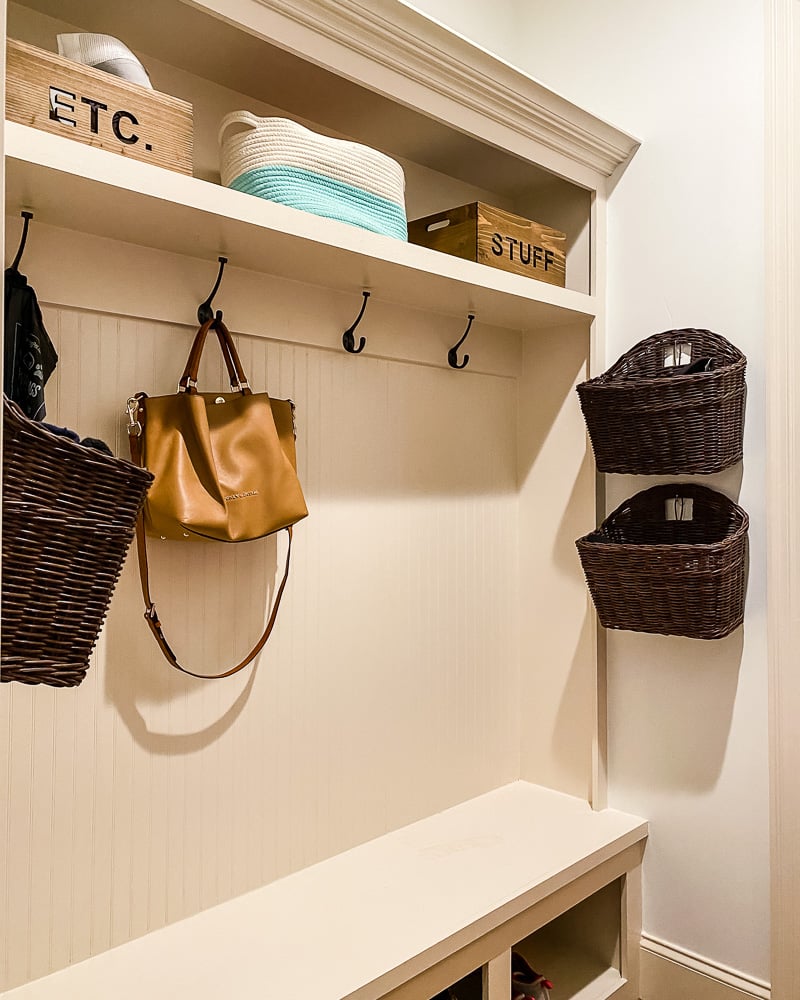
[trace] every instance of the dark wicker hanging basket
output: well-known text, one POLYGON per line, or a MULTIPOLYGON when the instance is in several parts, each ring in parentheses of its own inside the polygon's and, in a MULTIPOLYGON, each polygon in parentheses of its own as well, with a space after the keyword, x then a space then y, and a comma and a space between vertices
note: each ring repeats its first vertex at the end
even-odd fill
POLYGON ((724 638, 742 623, 744 614, 748 520, 746 512, 724 495, 695 484, 682 483, 652 487, 627 500, 610 515, 599 528, 576 542, 586 579, 602 625, 607 628, 709 639, 724 638))
POLYGON ((56 434, 26 417, 16 405, 3 398, 2 594, 2 630, 0 649, 0 680, 65 687, 78 685, 84 677, 135 529, 135 521, 153 476, 145 470, 56 434))
POLYGON ((706 329, 682 329, 663 332, 640 342, 617 361, 607 372, 576 387, 600 472, 634 474, 707 474, 721 471, 742 459, 746 357, 724 338, 706 329), (708 362, 709 370, 685 374, 685 360, 708 362))

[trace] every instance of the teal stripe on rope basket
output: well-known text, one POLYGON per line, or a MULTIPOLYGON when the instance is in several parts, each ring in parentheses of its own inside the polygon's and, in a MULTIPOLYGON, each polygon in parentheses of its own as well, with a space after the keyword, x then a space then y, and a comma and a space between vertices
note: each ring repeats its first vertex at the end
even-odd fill
POLYGON ((299 168, 270 165, 248 171, 233 180, 229 186, 233 189, 321 216, 344 222, 381 234, 407 241, 407 223, 404 207, 367 191, 321 174, 299 168))

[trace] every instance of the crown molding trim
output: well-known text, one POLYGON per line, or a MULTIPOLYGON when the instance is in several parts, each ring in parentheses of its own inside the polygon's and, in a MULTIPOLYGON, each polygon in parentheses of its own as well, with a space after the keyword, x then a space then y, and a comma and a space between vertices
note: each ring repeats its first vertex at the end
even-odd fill
MULTIPOLYGON (((234 21, 231 3, 217 0, 194 0, 194 5, 204 7, 226 20, 265 35, 263 21, 265 11, 341 47, 345 53, 421 86, 470 113, 502 125, 525 140, 535 142, 583 168, 587 168, 606 178, 626 162, 638 147, 640 141, 581 108, 514 67, 399 0, 375 0, 368 5, 355 0, 245 0, 235 5, 238 9, 234 21)), ((347 76, 346 63, 331 68, 347 76)))

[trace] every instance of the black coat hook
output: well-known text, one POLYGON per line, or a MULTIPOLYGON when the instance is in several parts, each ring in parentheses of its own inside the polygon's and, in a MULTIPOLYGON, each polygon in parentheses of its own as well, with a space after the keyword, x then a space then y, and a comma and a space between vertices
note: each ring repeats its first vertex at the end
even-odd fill
POLYGON ((23 230, 20 243, 15 257, 11 265, 11 270, 18 271, 19 266, 25 249, 30 221, 33 219, 33 213, 29 211, 22 211, 21 216, 24 220, 23 230))
POLYGON ((352 325, 343 333, 342 339, 343 347, 348 353, 357 354, 364 350, 366 344, 366 340, 363 336, 359 338, 359 346, 355 346, 354 332, 358 326, 364 314, 367 303, 371 293, 366 290, 362 292, 363 300, 360 310, 356 319, 352 325))
MULTIPOLYGON (((225 266, 228 262, 228 258, 220 255, 218 259, 220 266, 216 281, 211 292, 205 301, 199 305, 197 312, 198 321, 202 324, 214 318, 214 314, 212 307, 212 302, 215 295, 219 288, 225 266)), ((222 319, 222 312, 218 310, 218 318, 222 319)))
POLYGON ((468 314, 468 323, 465 332, 457 343, 448 352, 448 363, 452 368, 459 369, 465 368, 469 362, 470 358, 470 354, 465 354, 461 363, 458 362, 457 357, 458 348, 463 344, 468 335, 473 321, 475 317, 474 314, 468 314))

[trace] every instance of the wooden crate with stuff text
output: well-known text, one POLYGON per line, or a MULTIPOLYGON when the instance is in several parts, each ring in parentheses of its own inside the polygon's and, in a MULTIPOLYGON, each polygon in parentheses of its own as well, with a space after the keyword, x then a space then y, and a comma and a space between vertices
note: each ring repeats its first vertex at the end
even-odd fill
POLYGON ((563 287, 566 283, 566 235, 557 230, 480 202, 476 202, 409 222, 409 242, 563 287))

